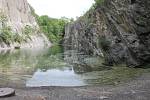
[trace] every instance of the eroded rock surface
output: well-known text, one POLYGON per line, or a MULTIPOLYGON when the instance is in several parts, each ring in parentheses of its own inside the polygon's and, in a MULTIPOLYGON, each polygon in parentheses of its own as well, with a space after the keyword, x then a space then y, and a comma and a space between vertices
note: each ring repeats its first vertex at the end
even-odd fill
POLYGON ((12 48, 15 46, 26 47, 27 47, 28 44, 28 47, 35 47, 40 45, 41 46, 45 45, 45 44, 49 45, 49 41, 48 40, 45 36, 45 35, 39 32, 39 27, 33 14, 34 13, 32 8, 31 7, 28 3, 27 0, 0 0, 0 16, 2 16, 6 17, 6 19, 5 23, 3 21, 0 21, 0 29, 3 29, 4 25, 5 24, 5 26, 11 27, 13 33, 17 34, 22 37, 29 37, 24 39, 26 40, 26 41, 22 43, 9 43, 9 45, 1 41, 0 46, 1 49, 12 48), (26 36, 25 32, 22 31, 24 31, 26 26, 30 26, 33 30, 34 28, 34 33, 29 36, 26 36))
POLYGON ((111 65, 112 64, 125 64, 129 66, 136 66, 148 64, 150 61, 150 7, 150 1, 148 0, 104 0, 104 2, 96 7, 91 9, 83 16, 73 23, 68 24, 66 27, 66 31, 64 39, 65 49, 66 50, 71 49, 76 50, 80 52, 84 52, 85 54, 100 55, 105 56, 107 63, 111 65))

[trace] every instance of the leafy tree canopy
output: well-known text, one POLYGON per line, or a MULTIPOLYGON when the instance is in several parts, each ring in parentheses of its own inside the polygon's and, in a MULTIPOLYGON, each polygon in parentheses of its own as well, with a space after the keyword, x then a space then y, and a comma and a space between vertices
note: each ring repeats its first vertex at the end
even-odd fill
POLYGON ((38 17, 37 20, 40 27, 43 33, 44 32, 46 34, 51 42, 59 42, 61 39, 63 35, 65 30, 65 26, 70 20, 70 19, 63 17, 59 19, 53 18, 48 17, 47 15, 45 15, 38 17))

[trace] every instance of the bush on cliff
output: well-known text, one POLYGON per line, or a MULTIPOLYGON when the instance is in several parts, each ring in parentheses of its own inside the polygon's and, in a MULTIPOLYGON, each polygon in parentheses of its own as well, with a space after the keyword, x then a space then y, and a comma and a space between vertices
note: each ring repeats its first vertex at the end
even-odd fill
POLYGON ((2 42, 4 42, 9 45, 13 39, 13 35, 11 34, 13 34, 10 27, 6 27, 1 29, 0 40, 2 42))
POLYGON ((7 20, 8 22, 7 16, 4 16, 6 15, 2 12, 0 12, 0 26, 1 24, 0 31, 0 42, 3 42, 7 44, 7 45, 11 45, 9 44, 16 42, 20 43, 27 40, 27 38, 30 38, 30 36, 33 32, 34 34, 34 30, 31 26, 27 25, 22 29, 22 34, 17 33, 13 32, 13 31, 10 26, 7 25, 7 20))
POLYGON ((97 5, 103 4, 102 3, 106 0, 94 0, 96 4, 97 5))

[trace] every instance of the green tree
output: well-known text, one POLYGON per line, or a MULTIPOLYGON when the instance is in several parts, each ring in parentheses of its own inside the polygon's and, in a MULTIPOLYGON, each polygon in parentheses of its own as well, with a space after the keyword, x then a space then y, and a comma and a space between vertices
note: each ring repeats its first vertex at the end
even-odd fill
POLYGON ((43 33, 45 33, 51 42, 56 43, 54 42, 59 42, 62 38, 63 35, 65 31, 65 27, 66 23, 70 22, 71 21, 67 18, 63 17, 59 19, 53 18, 51 18, 46 15, 38 17, 37 22, 38 20, 38 23, 43 33))

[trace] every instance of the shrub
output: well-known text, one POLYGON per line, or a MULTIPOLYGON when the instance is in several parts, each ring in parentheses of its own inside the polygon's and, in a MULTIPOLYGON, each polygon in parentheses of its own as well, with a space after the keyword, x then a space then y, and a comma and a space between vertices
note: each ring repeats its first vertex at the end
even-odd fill
POLYGON ((23 30, 23 34, 28 35, 30 35, 34 33, 34 29, 31 27, 32 26, 26 25, 23 30))
POLYGON ((15 42, 16 42, 20 43, 24 41, 23 36, 20 36, 20 35, 16 33, 13 37, 14 41, 15 42))
POLYGON ((13 39, 13 35, 12 31, 10 27, 6 27, 1 29, 1 34, 0 35, 1 41, 2 41, 9 45, 12 41, 13 39))
POLYGON ((13 32, 11 28, 12 27, 7 26, 7 17, 3 14, 5 13, 0 12, 0 22, 2 25, 1 29, 0 30, 0 42, 3 42, 9 45, 14 42, 16 42, 20 43, 24 41, 26 41, 27 37, 28 38, 30 39, 30 35, 34 33, 35 33, 35 29, 28 25, 25 26, 22 33, 24 34, 20 35, 16 33, 13 32))
POLYGON ((0 11, 0 22, 3 22, 1 23, 6 22, 7 22, 8 19, 7 18, 2 11, 1 13, 0 11))

